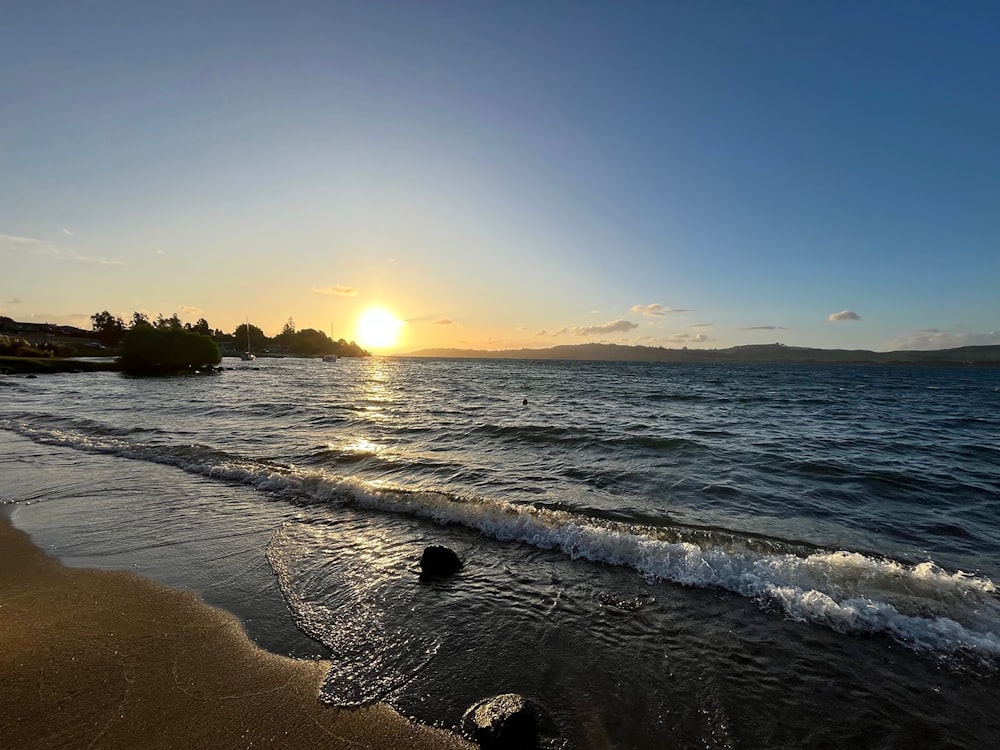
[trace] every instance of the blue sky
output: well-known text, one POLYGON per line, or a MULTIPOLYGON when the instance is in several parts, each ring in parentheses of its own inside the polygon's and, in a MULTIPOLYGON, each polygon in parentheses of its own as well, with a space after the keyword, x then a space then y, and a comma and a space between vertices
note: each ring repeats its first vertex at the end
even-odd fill
POLYGON ((98 310, 163 312, 230 330, 247 317, 273 335, 287 319, 350 338, 359 313, 378 305, 405 321, 395 352, 431 346, 502 348, 596 341, 706 347, 779 341, 794 345, 882 349, 1000 343, 1000 124, 998 4, 982 2, 337 3, 189 3, 7 2, 0 14, 0 313, 19 319, 83 323, 98 310))

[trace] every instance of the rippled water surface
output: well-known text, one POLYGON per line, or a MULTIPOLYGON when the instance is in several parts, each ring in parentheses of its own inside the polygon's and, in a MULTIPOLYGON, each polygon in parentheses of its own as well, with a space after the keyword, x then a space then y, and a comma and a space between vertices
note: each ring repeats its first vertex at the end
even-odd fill
MULTIPOLYGON (((86 555, 119 555, 114 538, 188 533, 202 545, 236 534, 259 588, 222 595, 223 603, 252 619, 255 599, 274 578, 301 632, 328 647, 334 665, 323 689, 326 699, 344 706, 384 699, 425 721, 453 724, 466 706, 491 693, 514 690, 538 697, 579 747, 902 745, 922 739, 975 747, 998 735, 997 690, 1000 630, 1000 372, 996 369, 666 365, 660 364, 374 359, 341 361, 265 360, 208 377, 137 379, 104 373, 0 381, 0 427, 10 435, 4 477, 40 464, 53 467, 28 483, 0 480, 4 501, 25 504, 58 497, 60 506, 78 508, 91 493, 75 485, 73 464, 103 478, 105 513, 73 522, 92 525, 86 555), (428 543, 449 544, 466 562, 461 574, 445 582, 421 583, 414 574, 420 551, 428 543), (159 501, 150 505, 142 477, 156 475, 159 501)), ((82 553, 64 539, 54 545, 65 557, 82 553)), ((222 571, 244 553, 212 558, 222 571)), ((183 580, 185 565, 175 560, 172 576, 183 580)), ((289 635, 280 647, 302 650, 289 635)))

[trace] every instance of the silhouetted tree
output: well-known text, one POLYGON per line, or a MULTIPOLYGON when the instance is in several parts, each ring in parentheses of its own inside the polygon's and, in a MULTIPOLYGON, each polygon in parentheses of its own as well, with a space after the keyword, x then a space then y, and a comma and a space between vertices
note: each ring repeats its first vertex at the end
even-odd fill
MULTIPOLYGON (((261 329, 254 325, 249 324, 249 344, 251 350, 258 351, 265 348, 267 344, 267 338, 261 329)), ((233 333, 233 339, 236 346, 242 351, 247 345, 247 324, 240 324, 233 333)))
POLYGON ((337 355, 344 357, 364 357, 371 356, 371 353, 361 347, 356 342, 352 341, 342 346, 338 347, 337 355))
POLYGON ((134 329, 142 327, 151 327, 151 324, 147 315, 139 312, 134 312, 131 319, 130 326, 129 324, 130 329, 134 329))
POLYGON ((161 314, 158 315, 154 326, 159 329, 163 330, 164 329, 183 330, 183 326, 176 312, 170 318, 166 318, 161 314))
POLYGON ((126 329, 124 323, 120 317, 113 316, 106 310, 91 316, 92 328, 95 334, 95 338, 101 343, 107 346, 116 346, 121 340, 124 335, 126 329))
POLYGON ((208 336, 212 337, 212 330, 207 321, 203 318, 199 318, 193 326, 191 326, 190 330, 208 336))
POLYGON ((318 330, 308 328, 291 334, 291 347, 294 352, 311 356, 328 354, 333 353, 335 346, 326 334, 318 330))
POLYGON ((210 338, 204 335, 172 326, 154 327, 147 325, 137 325, 124 335, 119 361, 124 371, 135 374, 159 374, 197 370, 220 363, 221 357, 217 344, 210 338))

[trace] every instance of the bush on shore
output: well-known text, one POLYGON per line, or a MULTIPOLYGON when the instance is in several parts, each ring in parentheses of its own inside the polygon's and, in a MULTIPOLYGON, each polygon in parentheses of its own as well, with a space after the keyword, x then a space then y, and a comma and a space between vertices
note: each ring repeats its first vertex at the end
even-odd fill
POLYGON ((122 340, 119 362, 123 371, 135 374, 159 374, 194 371, 208 369, 222 361, 218 346, 213 339, 203 334, 178 328, 155 328, 148 326, 137 326, 126 333, 122 340))
POLYGON ((0 356, 6 356, 40 358, 60 357, 72 353, 72 348, 64 345, 51 343, 35 344, 23 338, 18 338, 4 335, 0 335, 0 356))

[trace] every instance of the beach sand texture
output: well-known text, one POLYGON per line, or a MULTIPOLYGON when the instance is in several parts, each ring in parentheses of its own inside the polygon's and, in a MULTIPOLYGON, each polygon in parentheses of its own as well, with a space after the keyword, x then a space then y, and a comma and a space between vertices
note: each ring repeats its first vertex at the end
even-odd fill
POLYGON ((446 732, 413 724, 382 704, 355 711, 333 709, 318 702, 318 689, 329 665, 324 661, 295 660, 264 651, 251 644, 236 617, 211 607, 189 593, 168 589, 129 573, 66 568, 42 552, 0 514, 0 746, 14 750, 41 748, 299 748, 470 748, 468 744, 446 732))

